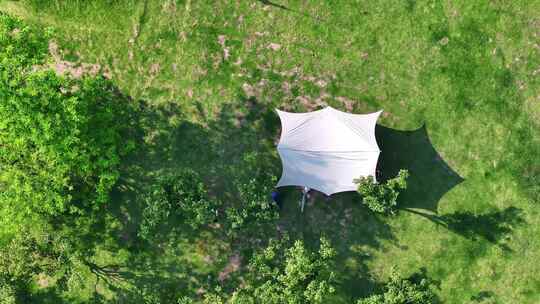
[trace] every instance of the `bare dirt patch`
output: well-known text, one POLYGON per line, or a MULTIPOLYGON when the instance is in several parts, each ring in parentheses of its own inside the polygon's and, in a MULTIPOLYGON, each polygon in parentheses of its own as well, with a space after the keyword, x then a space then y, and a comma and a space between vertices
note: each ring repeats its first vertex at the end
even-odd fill
POLYGON ((241 265, 241 259, 238 253, 234 253, 229 259, 228 263, 224 269, 219 273, 218 278, 219 281, 222 282, 229 278, 231 273, 238 271, 241 265))
POLYGON ((38 286, 41 288, 46 288, 50 286, 51 284, 51 277, 50 277, 43 273, 40 273, 38 276, 36 281, 38 286))
POLYGON ((57 75, 67 75, 76 79, 79 79, 86 75, 92 76, 96 76, 101 73, 104 77, 109 79, 113 76, 108 67, 102 68, 102 66, 98 64, 85 63, 79 61, 75 62, 69 61, 63 59, 63 51, 59 47, 55 40, 50 40, 48 47, 49 53, 54 62, 39 66, 34 66, 33 70, 51 69, 55 71, 57 75))

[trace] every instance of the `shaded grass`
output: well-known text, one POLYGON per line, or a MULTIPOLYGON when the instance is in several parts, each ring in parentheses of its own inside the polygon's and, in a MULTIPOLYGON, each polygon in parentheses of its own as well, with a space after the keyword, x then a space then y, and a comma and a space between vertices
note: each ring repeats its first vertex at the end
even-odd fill
MULTIPOLYGON (((540 188, 539 82, 536 70, 539 65, 539 4, 529 1, 498 2, 482 1, 457 3, 447 1, 327 2, 275 1, 289 10, 258 1, 204 2, 179 1, 59 2, 40 2, 39 12, 19 3, 3 2, 0 7, 22 15, 31 22, 55 26, 72 59, 99 64, 110 69, 114 82, 135 101, 144 100, 139 153, 127 165, 116 195, 116 216, 107 223, 111 246, 97 246, 96 252, 129 248, 134 241, 115 237, 135 234, 138 221, 137 191, 161 172, 183 167, 194 168, 206 179, 214 195, 234 200, 231 181, 238 173, 244 152, 257 151, 265 155, 264 166, 278 173, 281 167, 273 146, 279 134, 279 122, 273 114, 274 106, 297 112, 313 109, 324 103, 359 113, 384 109, 377 135, 382 142, 382 167, 389 177, 395 168, 408 167, 413 174, 410 190, 401 197, 401 204, 425 215, 402 212, 394 218, 377 218, 359 205, 359 199, 352 194, 340 195, 328 202, 317 198, 301 216, 296 208, 297 192, 289 189, 280 225, 292 235, 314 243, 322 233, 331 238, 343 262, 338 266, 339 292, 334 301, 343 304, 372 291, 389 273, 389 265, 395 265, 406 276, 425 266, 428 275, 441 282, 439 293, 444 303, 488 302, 499 303, 537 303, 540 295, 539 266, 528 262, 540 259, 538 207, 540 188), (280 44, 279 50, 269 48, 270 43, 280 44)), ((142 246, 129 257, 140 261, 140 279, 128 277, 129 284, 150 290, 176 283, 183 274, 195 279, 185 291, 189 293, 206 284, 202 277, 219 273, 230 250, 226 241, 217 241, 215 248, 202 241, 197 244, 182 244, 183 250, 171 243, 154 253, 154 248, 142 246), (169 264, 194 261, 181 270, 151 264, 163 257, 169 264), (215 260, 205 264, 207 254, 215 260)), ((111 286, 105 297, 139 299, 142 295, 111 286)), ((103 267, 116 259, 111 257, 99 261, 103 267)), ((82 286, 79 294, 89 293, 82 286)))

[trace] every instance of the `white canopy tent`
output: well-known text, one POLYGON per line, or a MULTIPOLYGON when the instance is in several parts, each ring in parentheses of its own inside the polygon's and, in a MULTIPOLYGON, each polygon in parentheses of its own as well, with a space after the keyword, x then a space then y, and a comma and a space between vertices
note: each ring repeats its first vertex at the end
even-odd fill
POLYGON ((277 149, 282 161, 283 172, 277 186, 306 186, 329 195, 340 192, 357 190, 353 179, 363 176, 371 176, 376 177, 376 167, 380 151, 375 138, 375 128, 377 120, 382 111, 368 114, 353 114, 342 112, 331 107, 327 107, 321 110, 305 113, 292 113, 276 110, 280 118, 282 127, 281 137, 277 149))

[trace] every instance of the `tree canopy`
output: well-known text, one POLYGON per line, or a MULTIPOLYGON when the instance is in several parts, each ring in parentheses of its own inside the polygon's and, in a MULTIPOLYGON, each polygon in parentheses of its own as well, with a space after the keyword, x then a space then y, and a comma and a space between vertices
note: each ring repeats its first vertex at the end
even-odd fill
MULTIPOLYGON (((267 247, 255 253, 247 266, 247 276, 243 278, 244 282, 230 294, 210 293, 205 296, 203 303, 216 304, 220 303, 243 304, 274 304, 289 303, 293 304, 314 303, 325 303, 335 291, 333 267, 336 253, 327 239, 321 237, 319 249, 315 251, 309 250, 301 240, 296 240, 292 245, 288 246, 288 237, 278 240, 274 239, 269 242, 267 247)), ((190 299, 180 298, 179 303, 192 303, 190 299)))
POLYGON ((357 304, 432 304, 437 303, 437 298, 430 286, 430 282, 424 278, 416 278, 412 276, 409 278, 401 278, 394 267, 389 280, 384 286, 384 291, 380 294, 375 294, 369 297, 357 301, 357 304))
POLYGON ((133 147, 133 143, 122 139, 122 131, 125 127, 121 123, 127 108, 117 99, 117 92, 110 81, 100 76, 87 76, 77 79, 58 74, 45 64, 49 55, 47 47, 47 34, 36 29, 32 30, 17 19, 0 14, 0 114, 0 214, 2 225, 14 222, 16 218, 39 215, 54 216, 65 212, 79 213, 88 208, 97 208, 108 201, 109 192, 119 177, 118 167, 122 156, 133 147))
POLYGON ((262 252, 254 256, 250 264, 251 283, 246 288, 249 297, 260 303, 323 303, 334 291, 332 265, 335 252, 326 238, 321 238, 318 252, 312 252, 305 248, 304 243, 298 239, 291 247, 284 250, 280 242, 273 242, 262 252))
POLYGON ((199 175, 195 172, 191 170, 182 170, 182 171, 162 176, 158 178, 157 182, 148 189, 144 199, 143 219, 140 228, 139 235, 147 239, 154 239, 164 231, 168 232, 185 229, 187 226, 193 229, 197 229, 213 222, 217 219, 217 215, 220 204, 217 200, 209 198, 207 191, 199 175), (186 224, 184 226, 175 227, 180 224, 186 224))

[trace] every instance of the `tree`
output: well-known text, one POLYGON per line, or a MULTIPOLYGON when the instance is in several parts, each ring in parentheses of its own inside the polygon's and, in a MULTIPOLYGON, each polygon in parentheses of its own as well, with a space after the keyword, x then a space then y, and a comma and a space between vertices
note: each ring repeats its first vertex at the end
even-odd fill
POLYGON ((72 79, 59 75, 44 66, 38 66, 47 60, 48 55, 46 37, 41 31, 26 26, 17 19, 0 14, 0 96, 0 213, 5 221, 12 223, 19 219, 41 215, 54 216, 67 212, 80 214, 89 208, 98 208, 108 201, 110 191, 119 177, 120 158, 133 148, 133 142, 124 140, 124 127, 121 119, 126 116, 127 107, 118 98, 118 93, 110 81, 102 77, 84 77, 80 79, 72 79))
POLYGON ((328 296, 334 292, 333 282, 334 274, 332 270, 333 259, 335 255, 335 251, 327 239, 321 237, 319 250, 315 252, 309 251, 299 239, 290 248, 284 248, 284 241, 272 240, 267 248, 253 256, 248 268, 249 272, 245 287, 236 290, 231 302, 236 304, 247 303, 263 303, 268 304, 291 303, 324 303, 328 296))
POLYGON ((392 271, 389 282, 387 282, 384 288, 384 292, 381 294, 373 295, 367 298, 361 299, 357 301, 357 304, 430 304, 437 303, 437 298, 433 291, 430 289, 430 285, 428 280, 424 278, 420 279, 414 278, 414 276, 405 279, 400 277, 396 270, 392 268, 392 271))
POLYGON ((407 183, 406 181, 409 175, 407 170, 401 169, 397 176, 388 180, 384 183, 375 183, 372 176, 364 177, 354 180, 358 185, 357 191, 362 195, 363 203, 374 212, 386 214, 395 214, 397 210, 397 201, 400 191, 407 189, 407 183))
POLYGON ((210 199, 200 176, 192 170, 187 169, 179 172, 158 178, 157 183, 151 186, 144 198, 145 207, 143 211, 143 218, 140 228, 139 235, 146 239, 154 237, 164 230, 166 231, 175 230, 176 223, 184 223, 193 229, 197 229, 215 221, 217 217, 217 213, 220 203, 216 200, 210 199))
MULTIPOLYGON (((298 240, 288 247, 289 239, 285 237, 279 240, 273 238, 266 248, 255 253, 247 267, 247 274, 243 279, 243 283, 228 294, 219 287, 205 294, 201 302, 205 304, 280 304, 284 303, 297 304, 312 304, 326 303, 329 296, 333 294, 335 290, 333 286, 334 278, 333 268, 335 252, 327 239, 321 237, 319 249, 315 252, 307 249, 302 241, 298 240)), ((177 300, 179 304, 196 303, 192 298, 182 297, 177 300)))

